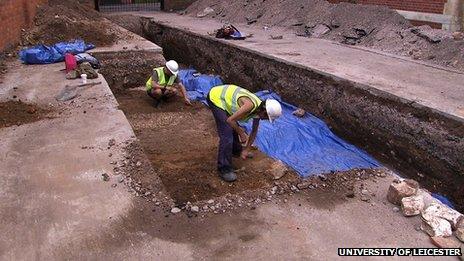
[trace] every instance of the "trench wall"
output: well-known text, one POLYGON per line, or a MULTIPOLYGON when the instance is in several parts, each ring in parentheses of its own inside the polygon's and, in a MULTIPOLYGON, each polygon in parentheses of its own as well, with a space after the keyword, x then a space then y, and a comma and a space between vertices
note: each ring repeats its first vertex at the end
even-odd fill
POLYGON ((209 37, 160 24, 147 18, 143 18, 145 36, 163 48, 166 59, 175 59, 191 65, 203 72, 211 72, 221 75, 226 82, 232 82, 255 91, 259 89, 271 89, 277 92, 287 101, 303 108, 325 121, 337 135, 366 150, 388 166, 398 170, 403 174, 416 179, 433 191, 439 191, 448 196, 457 203, 459 208, 464 207, 464 125, 462 121, 383 92, 306 67, 260 53, 209 37))
POLYGON ((101 63, 103 67, 99 71, 106 79, 113 92, 121 90, 145 85, 145 83, 150 76, 153 68, 161 66, 165 63, 165 60, 162 53, 147 51, 129 51, 125 52, 109 52, 97 53, 99 52, 92 53, 101 63))

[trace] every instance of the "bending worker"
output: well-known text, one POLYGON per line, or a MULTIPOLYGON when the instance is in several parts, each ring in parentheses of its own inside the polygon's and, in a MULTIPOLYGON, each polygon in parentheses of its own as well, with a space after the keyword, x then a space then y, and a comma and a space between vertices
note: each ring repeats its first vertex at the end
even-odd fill
POLYGON ((282 109, 280 103, 273 99, 269 99, 264 102, 254 94, 245 89, 235 85, 221 85, 212 88, 208 94, 207 101, 216 121, 218 134, 220 138, 217 165, 218 163, 218 170, 222 179, 228 182, 232 182, 236 180, 236 175, 232 166, 232 156, 240 157, 246 159, 250 151, 252 145, 256 137, 260 119, 268 119, 272 122, 282 114, 282 109), (252 129, 249 138, 244 130, 238 125, 237 121, 247 121, 253 117, 252 129), (241 142, 246 145, 243 149, 241 142))
POLYGON ((175 60, 170 60, 162 67, 154 68, 151 76, 146 83, 147 94, 155 100, 156 107, 162 100, 166 100, 179 94, 177 88, 180 88, 183 97, 186 104, 191 105, 191 103, 187 95, 186 89, 180 81, 177 76, 179 68, 178 64, 175 60))

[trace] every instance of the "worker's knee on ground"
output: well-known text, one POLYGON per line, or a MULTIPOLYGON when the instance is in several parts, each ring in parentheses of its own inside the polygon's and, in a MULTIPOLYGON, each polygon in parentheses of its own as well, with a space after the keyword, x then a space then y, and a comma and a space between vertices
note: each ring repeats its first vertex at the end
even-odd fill
POLYGON ((169 89, 171 90, 166 90, 165 93, 165 95, 169 97, 171 96, 175 96, 177 94, 177 90, 175 89, 169 89))
POLYGON ((155 89, 151 90, 152 97, 157 98, 161 97, 162 95, 162 90, 160 89, 155 89))

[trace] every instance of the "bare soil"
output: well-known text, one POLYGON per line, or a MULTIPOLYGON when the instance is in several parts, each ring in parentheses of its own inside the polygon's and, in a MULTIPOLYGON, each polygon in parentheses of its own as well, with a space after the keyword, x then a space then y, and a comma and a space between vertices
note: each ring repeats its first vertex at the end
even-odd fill
MULTIPOLYGON (((236 167, 243 170, 238 172, 238 180, 233 183, 226 183, 219 178, 216 168, 217 147, 218 141, 214 119, 209 109, 200 103, 196 103, 191 107, 183 104, 180 98, 161 104, 158 108, 154 108, 152 99, 146 95, 145 91, 137 89, 116 93, 120 107, 125 113, 141 143, 144 151, 150 160, 155 171, 162 181, 168 193, 173 199, 176 204, 183 204, 246 191, 273 187, 275 182, 269 172, 271 165, 274 161, 258 151, 254 152, 254 159, 244 161, 236 158, 234 163, 236 167)), ((131 176, 143 184, 147 184, 146 179, 150 180, 152 177, 143 174, 138 177, 131 176)), ((280 180, 285 182, 298 179, 297 175, 290 173, 280 180)))
POLYGON ((124 14, 112 13, 105 13, 104 15, 113 22, 126 29, 138 35, 143 37, 144 35, 143 26, 140 17, 133 15, 124 14))
POLYGON ((347 44, 363 46, 398 55, 409 56, 417 60, 422 60, 443 66, 447 66, 460 70, 464 70, 464 39, 455 40, 450 32, 437 29, 433 29, 428 26, 414 26, 395 11, 383 6, 353 4, 343 2, 335 5, 324 0, 269 0, 265 1, 257 0, 241 0, 237 1, 215 0, 200 0, 195 2, 186 10, 186 14, 197 17, 203 16, 206 6, 215 10, 203 17, 217 19, 223 22, 255 24, 261 26, 282 26, 294 31, 299 35, 308 37, 323 38, 347 44))
POLYGON ((164 65, 166 61, 165 60, 162 53, 158 53, 141 51, 134 51, 130 52, 120 52, 116 54, 112 53, 110 54, 100 53, 96 53, 95 56, 101 63, 102 67, 99 71, 105 78, 111 88, 114 92, 128 88, 133 88, 134 86, 138 86, 145 83, 154 68, 164 65))
POLYGON ((7 72, 6 58, 3 53, 0 53, 0 82, 1 82, 4 76, 7 72))
POLYGON ((24 103, 20 101, 9 101, 0 103, 0 128, 7 127, 15 125, 20 125, 37 121, 46 117, 50 110, 36 106, 38 105, 24 103))
POLYGON ((64 1, 50 1, 49 4, 44 5, 39 9, 35 18, 33 27, 22 35, 22 45, 49 44, 54 44, 63 41, 68 41, 77 39, 81 39, 89 43, 93 43, 97 46, 105 46, 113 44, 117 40, 118 32, 114 31, 102 17, 99 13, 85 5, 80 4, 75 1, 66 0, 64 1))
MULTIPOLYGON (((143 141, 134 141, 124 146, 126 158, 120 162, 115 162, 115 173, 118 181, 122 175, 125 184, 129 187, 129 191, 135 196, 143 198, 148 202, 153 202, 155 206, 152 211, 158 212, 159 206, 167 216, 171 215, 170 209, 174 206, 181 208, 189 217, 198 216, 198 212, 192 210, 192 206, 198 206, 202 216, 207 213, 216 214, 242 208, 254 209, 260 205, 269 201, 284 202, 295 193, 299 193, 305 196, 305 200, 315 207, 322 209, 331 210, 337 205, 353 199, 369 202, 376 196, 372 191, 365 192, 367 182, 378 182, 392 173, 386 169, 371 169, 367 170, 355 169, 344 172, 331 173, 326 175, 315 176, 302 180, 293 175, 283 179, 274 181, 271 188, 266 181, 263 187, 256 186, 252 189, 245 182, 254 182, 254 179, 245 177, 245 179, 233 185, 246 187, 231 192, 232 188, 224 188, 214 193, 206 192, 202 189, 192 188, 193 184, 199 188, 206 183, 208 189, 211 183, 222 183, 213 173, 204 178, 202 185, 198 180, 176 181, 175 177, 179 178, 179 175, 175 175, 171 178, 160 179, 160 170, 153 168, 153 154, 149 160, 142 147, 143 141), (193 193, 202 193, 201 200, 196 202, 192 200, 193 193), (180 194, 172 189, 175 184, 186 191, 180 194), (188 199, 182 200, 171 197, 180 195, 188 199), (185 184, 192 181, 192 185, 185 184), (170 182, 167 187, 166 182, 170 182)), ((196 171, 195 167, 189 168, 183 167, 187 171, 196 171)), ((161 176, 176 174, 175 172, 165 172, 161 176)))

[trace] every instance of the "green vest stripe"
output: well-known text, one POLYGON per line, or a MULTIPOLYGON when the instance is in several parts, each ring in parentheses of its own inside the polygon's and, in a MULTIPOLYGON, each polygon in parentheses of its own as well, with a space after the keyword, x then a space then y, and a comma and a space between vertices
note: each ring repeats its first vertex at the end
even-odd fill
POLYGON ((236 112, 238 107, 238 105, 237 96, 239 92, 242 89, 240 88, 236 88, 234 91, 233 95, 232 96, 232 104, 231 111, 236 112))
POLYGON ((229 87, 229 85, 224 85, 224 88, 223 88, 220 96, 223 108, 227 110, 226 108, 228 107, 226 102, 225 100, 225 96, 227 91, 229 87))
POLYGON ((238 101, 241 97, 245 97, 249 98, 252 102, 254 107, 242 121, 246 121, 252 117, 262 102, 256 95, 245 89, 235 85, 222 85, 211 88, 209 95, 210 99, 215 105, 224 110, 230 115, 231 115, 238 111, 240 107, 238 101))

